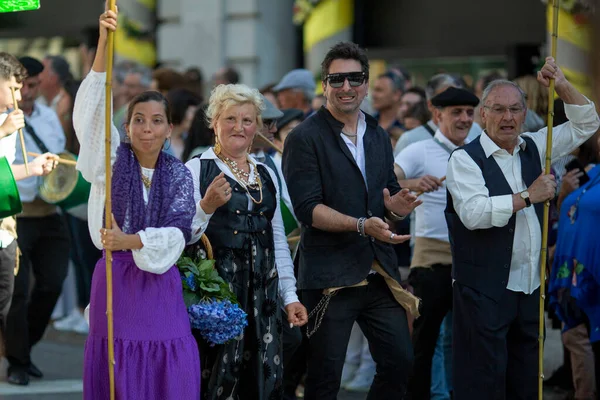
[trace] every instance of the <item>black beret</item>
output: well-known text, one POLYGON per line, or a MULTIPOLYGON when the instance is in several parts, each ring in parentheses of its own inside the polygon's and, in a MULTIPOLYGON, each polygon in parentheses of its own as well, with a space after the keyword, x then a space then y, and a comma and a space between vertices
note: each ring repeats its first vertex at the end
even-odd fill
POLYGON ((43 71, 44 67, 42 63, 38 60, 34 58, 26 56, 27 57, 23 57, 19 58, 20 63, 24 66, 27 71, 28 76, 30 77, 34 77, 38 75, 43 71))
POLYGON ((302 121, 304 116, 303 111, 298 109, 282 109, 283 116, 277 120, 277 131, 278 131, 294 120, 298 120, 302 121))
POLYGON ((467 90, 453 87, 449 87, 448 89, 432 98, 431 103, 436 107, 461 106, 471 106, 476 107, 479 103, 479 99, 472 93, 467 90))

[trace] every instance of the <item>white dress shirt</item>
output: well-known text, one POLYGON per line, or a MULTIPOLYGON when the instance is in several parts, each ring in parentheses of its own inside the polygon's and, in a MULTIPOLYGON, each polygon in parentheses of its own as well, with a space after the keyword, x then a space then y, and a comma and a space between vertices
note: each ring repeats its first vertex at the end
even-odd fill
POLYGON ((359 115, 357 127, 357 131, 356 144, 353 143, 351 139, 347 136, 340 132, 339 134, 346 144, 349 150, 357 164, 360 170, 368 189, 367 182, 365 160, 364 140, 364 136, 366 132, 367 127, 365 117, 363 112, 360 112, 359 115))
MULTIPOLYGON (((406 179, 413 179, 428 175, 440 178, 446 176, 450 152, 458 147, 453 143, 438 129, 434 137, 446 147, 448 151, 433 139, 424 140, 411 144, 396 156, 395 163, 403 170, 406 179)), ((415 209, 415 236, 435 239, 449 242, 448 229, 445 219, 444 213, 447 197, 444 182, 440 188, 430 193, 424 193, 420 196, 424 203, 415 209)))
MULTIPOLYGON (((453 198, 455 209, 464 226, 471 230, 506 226, 513 213, 512 194, 490 197, 480 168, 464 150, 456 150, 450 159, 447 174, 447 187, 453 198)), ((541 228, 534 207, 527 207, 517 212, 511 264, 507 289, 512 291, 530 294, 540 286, 539 259, 541 247, 541 228)), ((598 130, 600 123, 593 102, 581 106, 565 104, 566 116, 570 121, 553 129, 552 159, 556 160, 578 147, 598 130)), ((521 137, 512 155, 499 147, 483 131, 480 141, 487 158, 492 156, 502 171, 514 194, 528 189, 522 178, 519 152, 525 148, 526 143, 521 137)), ((524 134, 533 140, 540 155, 540 165, 545 160, 547 127, 536 132, 524 134)))
MULTIPOLYGON (((292 303, 299 302, 296 291, 296 280, 294 274, 294 267, 286 237, 280 207, 280 196, 278 187, 277 178, 274 171, 263 163, 255 162, 259 165, 263 165, 268 171, 276 190, 276 209, 272 221, 273 234, 275 250, 275 262, 279 277, 279 294, 285 306, 292 303)), ((194 199, 196 203, 196 213, 192 225, 192 243, 197 241, 207 228, 210 220, 213 214, 206 214, 200 205, 200 202, 202 198, 200 188, 201 160, 213 160, 222 172, 230 178, 238 182, 238 180, 228 167, 214 154, 213 147, 201 154, 201 158, 193 158, 185 164, 191 172, 194 184, 194 199)), ((255 171, 252 163, 249 163, 250 167, 250 181, 254 178, 255 171)), ((247 193, 248 203, 248 210, 252 210, 254 205, 249 195, 247 193)))
MULTIPOLYGON (((89 231, 93 242, 98 249, 102 249, 100 230, 103 226, 103 218, 106 194, 105 189, 105 117, 105 86, 106 74, 96 72, 92 70, 83 81, 78 91, 75 101, 73 117, 73 121, 77 137, 81 145, 77 168, 82 174, 85 179, 91 183, 91 189, 88 206, 88 221, 89 231)), ((137 232, 143 245, 141 249, 132 251, 133 258, 137 267, 144 271, 157 274, 162 274, 168 271, 176 262, 180 256, 185 246, 184 236, 180 229, 174 227, 150 228, 137 232)), ((111 166, 116 158, 116 150, 121 141, 115 125, 111 125, 111 166)), ((144 201, 148 202, 148 195, 147 190, 140 179, 139 185, 143 188, 144 201)), ((150 178, 154 170, 142 168, 142 173, 150 178)))
MULTIPOLYGON (((394 156, 398 155, 402 151, 411 144, 424 140, 432 139, 431 133, 422 125, 403 133, 398 140, 394 149, 394 156)), ((469 141, 471 141, 481 134, 482 130, 480 126, 475 122, 474 122, 467 137, 469 141)), ((427 124, 434 133, 438 128, 431 119, 427 124)))
MULTIPOLYGON (((26 123, 32 127, 35 131, 36 136, 40 139, 49 151, 55 154, 61 153, 65 150, 66 138, 61 124, 55 112, 50 108, 39 103, 35 103, 33 111, 31 115, 25 117, 26 123)), ((38 188, 43 177, 30 177, 18 181, 17 184, 22 202, 32 202, 39 193, 38 188)), ((39 148, 27 129, 23 127, 25 146, 28 152, 43 153, 43 150, 39 148)), ((16 141, 16 156, 15 163, 20 164, 24 163, 20 140, 16 141)))

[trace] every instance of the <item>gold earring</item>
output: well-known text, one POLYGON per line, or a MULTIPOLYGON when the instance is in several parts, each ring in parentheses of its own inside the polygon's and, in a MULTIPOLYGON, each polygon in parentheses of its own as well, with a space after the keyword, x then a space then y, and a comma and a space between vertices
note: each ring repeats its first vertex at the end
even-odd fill
POLYGON ((221 145, 218 139, 218 135, 215 135, 215 139, 214 152, 217 156, 221 153, 221 145))

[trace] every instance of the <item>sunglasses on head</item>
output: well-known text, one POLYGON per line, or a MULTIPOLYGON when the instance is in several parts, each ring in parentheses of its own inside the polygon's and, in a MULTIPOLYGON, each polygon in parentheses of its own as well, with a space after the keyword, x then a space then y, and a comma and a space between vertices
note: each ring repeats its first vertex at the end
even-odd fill
POLYGON ((334 88, 338 88, 342 87, 347 79, 350 86, 353 87, 357 87, 363 84, 366 79, 366 74, 363 72, 350 72, 346 73, 335 73, 326 75, 326 80, 329 85, 334 88))

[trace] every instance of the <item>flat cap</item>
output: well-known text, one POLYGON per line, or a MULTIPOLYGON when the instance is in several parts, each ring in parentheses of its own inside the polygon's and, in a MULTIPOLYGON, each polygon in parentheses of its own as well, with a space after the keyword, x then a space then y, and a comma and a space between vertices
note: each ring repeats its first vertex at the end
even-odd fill
POLYGON ((479 103, 479 99, 472 93, 467 90, 453 87, 449 87, 448 89, 432 98, 431 103, 436 107, 461 106, 466 105, 476 107, 479 103))
POLYGON ((36 59, 31 57, 26 56, 19 58, 19 62, 24 66, 27 71, 28 77, 34 77, 38 75, 43 71, 44 67, 40 61, 36 59))
POLYGON ((268 99, 261 95, 265 106, 265 109, 262 111, 261 116, 263 120, 274 120, 282 117, 284 114, 268 100, 268 99))
POLYGON ((309 70, 303 69, 294 69, 283 76, 281 80, 273 89, 274 92, 278 92, 282 90, 295 88, 300 89, 305 89, 314 92, 316 87, 315 81, 313 75, 309 70))

